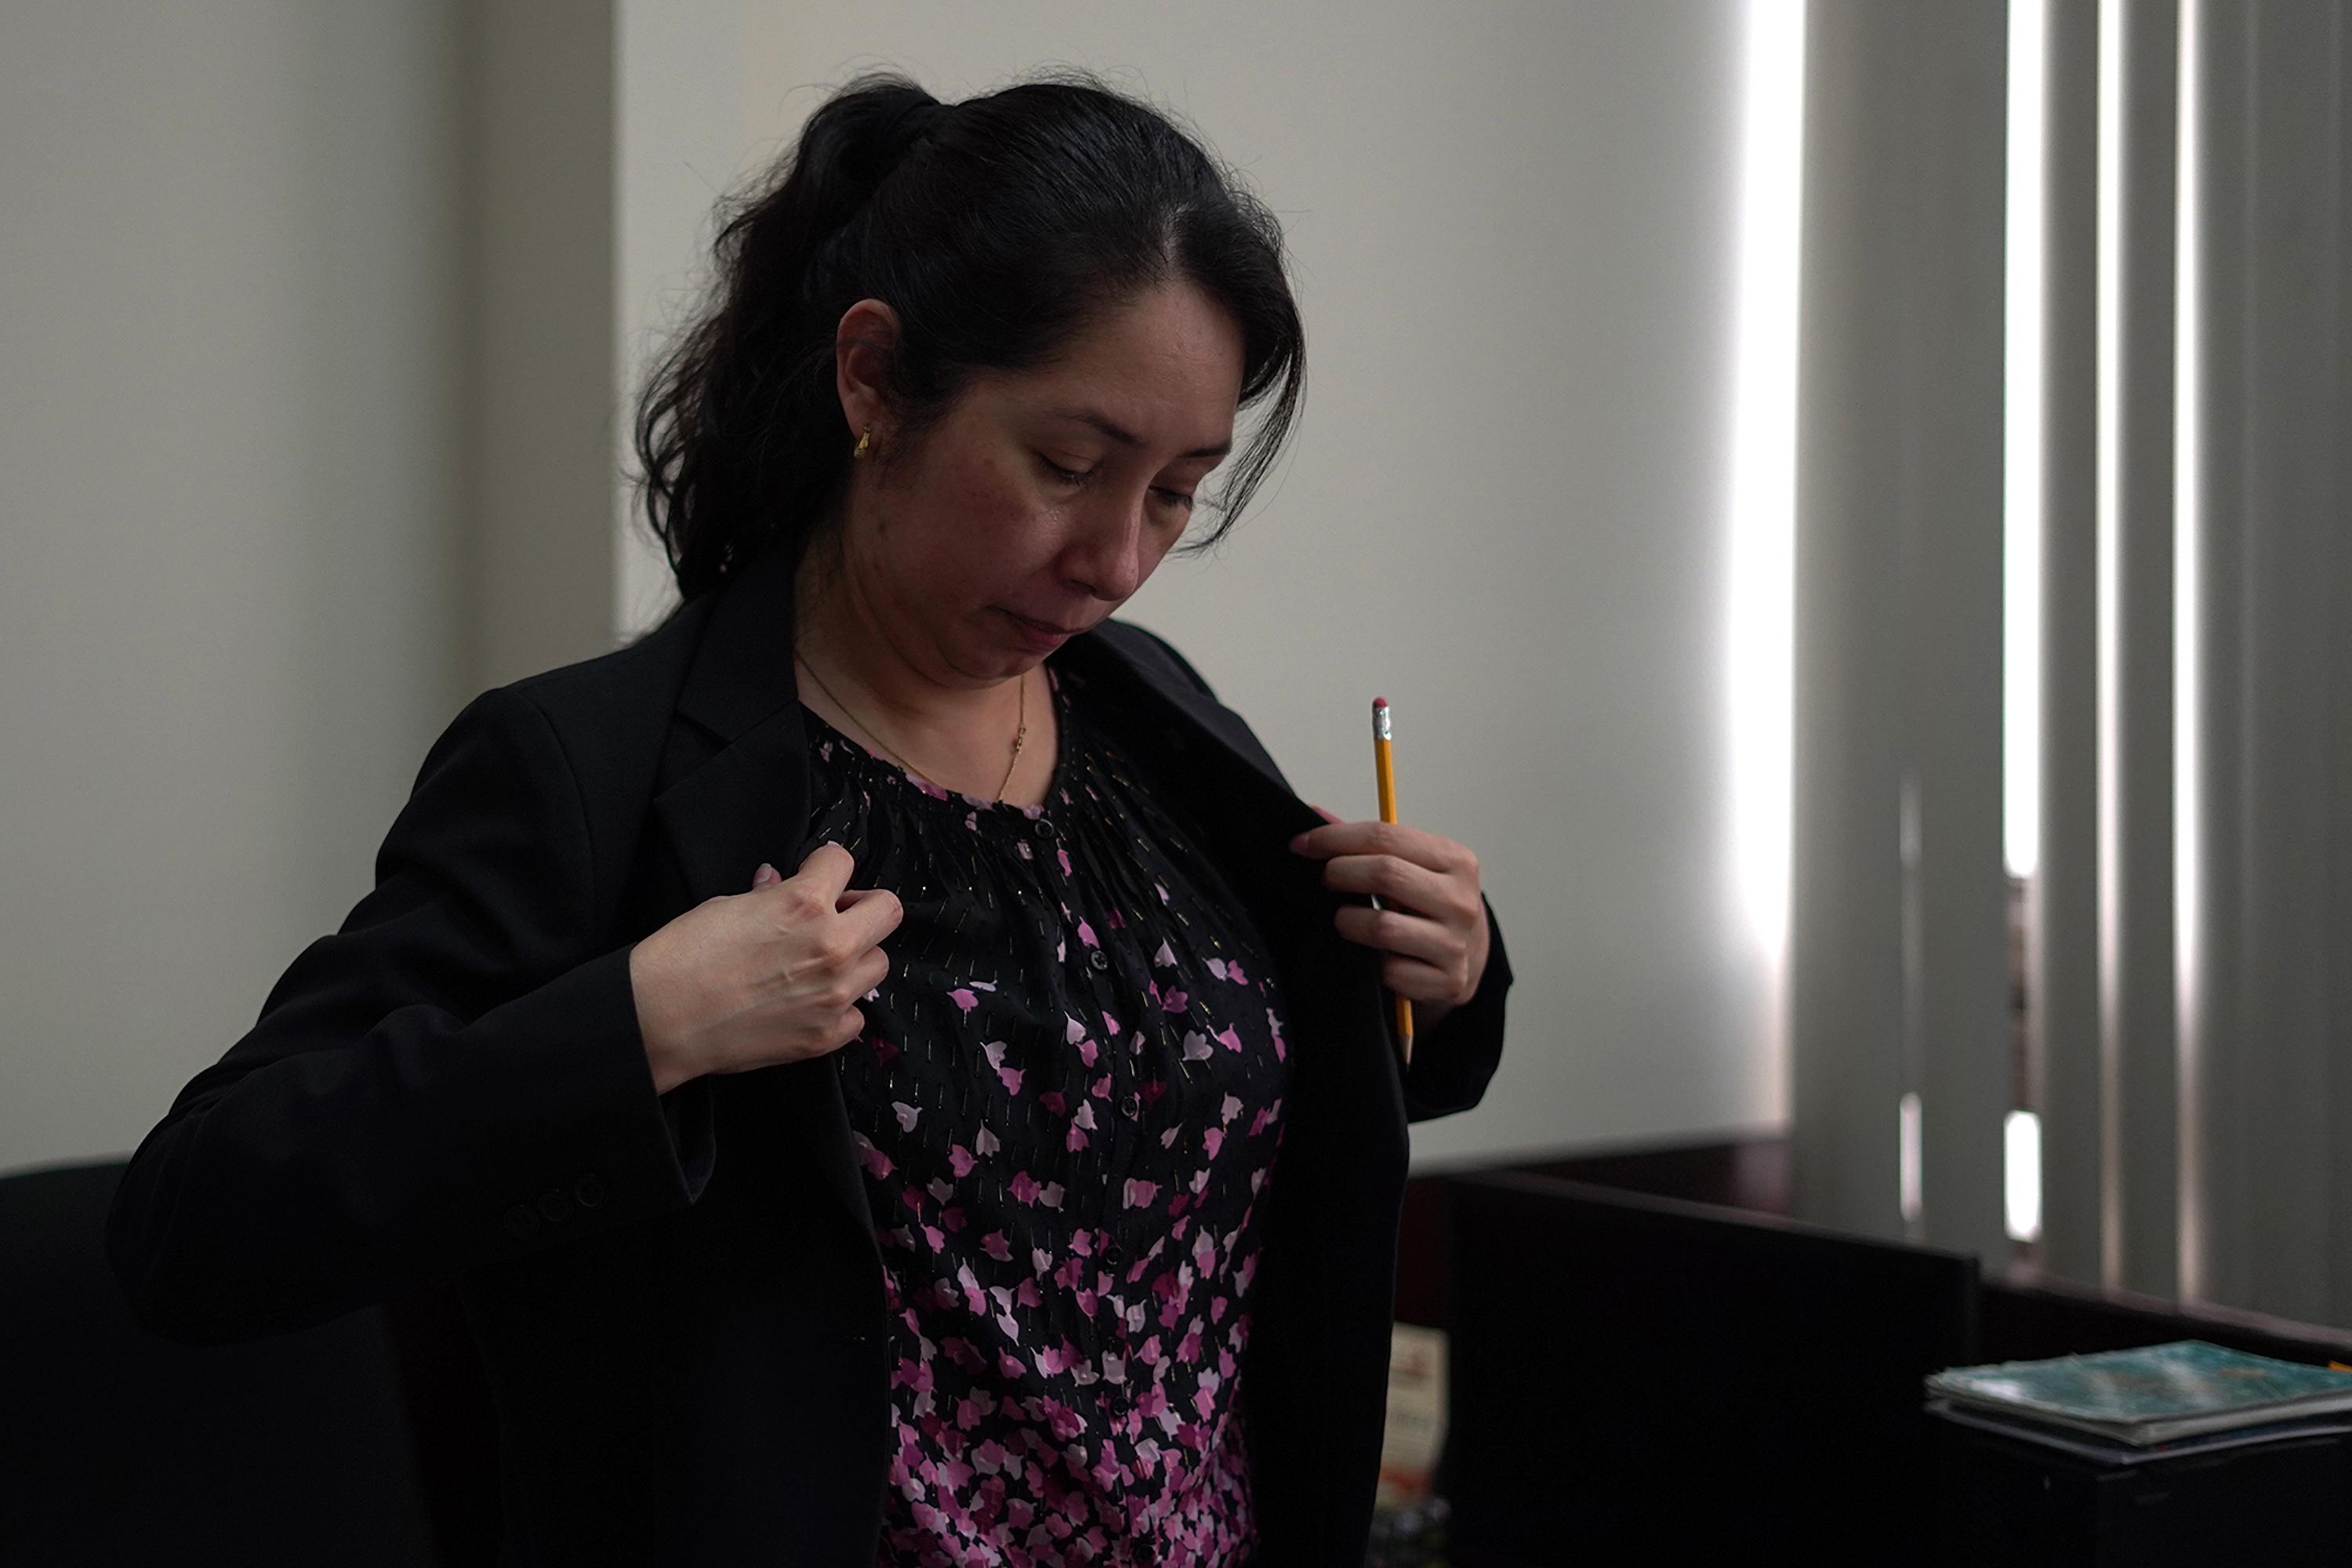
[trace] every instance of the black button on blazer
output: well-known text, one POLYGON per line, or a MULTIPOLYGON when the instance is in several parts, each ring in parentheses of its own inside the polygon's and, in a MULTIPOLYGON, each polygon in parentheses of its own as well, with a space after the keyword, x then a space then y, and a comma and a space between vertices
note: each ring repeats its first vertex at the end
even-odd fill
MULTIPOLYGON (((772 552, 625 648, 480 694, 436 740, 376 859, 377 886, 285 971, 251 1031, 191 1080, 130 1161, 107 1227, 111 1263, 141 1322, 175 1341, 217 1342, 295 1330, 456 1277, 499 1404, 504 1563, 514 1568, 594 1563, 873 1564, 888 1451, 883 1274, 836 1076, 824 1059, 700 1079, 656 1095, 626 970, 632 943, 709 896, 746 891, 763 859, 790 874, 807 852, 804 740, 792 665, 790 568, 772 552)), ((1244 1383, 1262 1561, 1286 1568, 1359 1568, 1364 1559, 1381 1429, 1407 1124, 1475 1105, 1498 1062, 1510 969, 1489 907, 1490 958, 1477 993, 1399 1060, 1375 952, 1338 936, 1320 866, 1286 846, 1321 817, 1295 795, 1257 739, 1170 646, 1143 628, 1109 619, 1055 651, 1148 721, 1155 780, 1188 795, 1223 872, 1266 931, 1290 1007, 1296 1074, 1269 1194, 1244 1383)))

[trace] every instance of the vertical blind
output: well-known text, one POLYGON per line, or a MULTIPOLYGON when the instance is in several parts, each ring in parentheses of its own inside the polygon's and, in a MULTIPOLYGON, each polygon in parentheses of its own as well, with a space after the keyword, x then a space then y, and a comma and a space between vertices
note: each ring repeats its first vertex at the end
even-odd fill
POLYGON ((1792 859, 1788 986, 1796 1203, 1806 1215, 1849 1227, 1990 1251, 2002 1245, 2001 1136, 2010 1088, 2005 1050, 2008 943, 2000 807, 2004 6, 1997 0, 1893 6, 1872 0, 1814 0, 1807 8, 1800 295, 1792 859), (1919 1211, 1906 1218, 1897 1107, 1916 1095, 1919 1211))
POLYGON ((2012 1101, 2001 825, 2002 470, 2029 458, 2037 548, 2038 821, 2025 942, 2031 1094, 2042 1117, 2042 1263, 2074 1279, 2352 1326, 2352 8, 2336 0, 2037 0, 2016 18, 2037 56, 2040 200, 2026 364, 2000 363, 2011 13, 1995 0, 1915 7, 1819 0, 1808 8, 1798 468, 1796 688, 1789 1029, 1798 1205, 1811 1218, 2005 1257, 2000 1124, 2012 1101), (2004 376, 2034 395, 2030 454, 2003 445, 2004 376), (1918 1203, 1907 1218, 1897 1184, 1905 1098, 1916 1105, 1918 1203))

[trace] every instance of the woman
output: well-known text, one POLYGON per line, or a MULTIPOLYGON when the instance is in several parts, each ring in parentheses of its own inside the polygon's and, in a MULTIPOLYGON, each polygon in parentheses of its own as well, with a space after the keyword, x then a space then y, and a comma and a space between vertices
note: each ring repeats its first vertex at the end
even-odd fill
POLYGON ((457 1275, 500 1405, 507 1563, 1361 1563, 1380 1439, 1405 1121, 1473 1105, 1496 1064, 1509 972, 1469 850, 1411 826, 1321 820, 1172 647, 1110 616, 1181 538, 1244 407, 1268 405, 1226 488, 1223 533, 1287 432, 1301 384, 1300 333, 1272 220, 1156 112, 1084 81, 1033 82, 950 108, 896 78, 839 92, 721 234, 714 302, 661 367, 638 420, 649 510, 683 590, 680 611, 631 648, 482 694, 436 742, 382 852, 377 889, 285 973, 253 1032, 190 1084, 131 1161, 110 1225, 110 1255, 143 1323, 203 1342, 289 1330, 457 1275), (1382 983, 1417 1004, 1411 1066, 1395 1056, 1382 983))

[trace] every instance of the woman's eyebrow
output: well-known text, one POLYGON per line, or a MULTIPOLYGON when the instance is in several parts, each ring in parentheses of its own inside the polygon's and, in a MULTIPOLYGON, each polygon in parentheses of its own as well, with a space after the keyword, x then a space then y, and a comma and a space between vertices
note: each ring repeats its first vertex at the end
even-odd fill
MULTIPOLYGON (((1133 448, 1140 448, 1146 445, 1143 439, 1096 411, 1089 409, 1064 409, 1052 411, 1054 416, 1088 426, 1114 441, 1133 448)), ((1229 437, 1217 444, 1194 449, 1182 455, 1186 458, 1222 458, 1231 452, 1232 441, 1229 437)))

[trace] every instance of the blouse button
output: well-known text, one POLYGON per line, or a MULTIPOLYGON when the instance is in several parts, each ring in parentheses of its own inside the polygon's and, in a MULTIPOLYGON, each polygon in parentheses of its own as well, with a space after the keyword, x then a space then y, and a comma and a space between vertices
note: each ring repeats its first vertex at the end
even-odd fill
POLYGON ((1108 954, 1100 947, 1089 950, 1088 961, 1093 968, 1098 972, 1107 969, 1108 963, 1108 954))
POLYGON ((1131 1092, 1123 1099, 1122 1105, 1123 1114, 1130 1118, 1137 1116, 1140 1109, 1139 1094, 1131 1092))
POLYGON ((1055 836, 1056 829, 1050 819, 1042 816, 1034 820, 1034 829, 1035 836, 1041 838, 1050 838, 1055 836))

